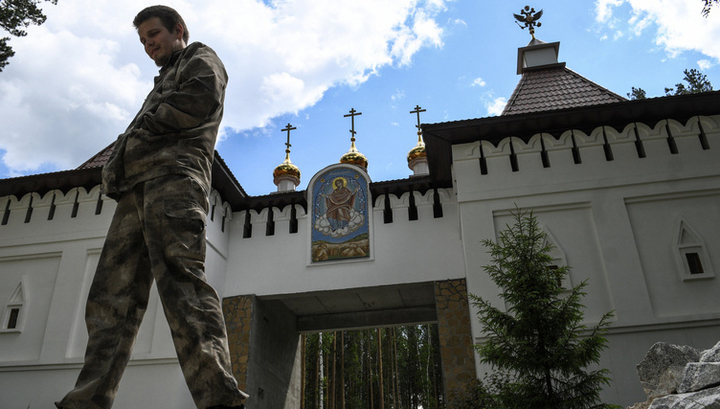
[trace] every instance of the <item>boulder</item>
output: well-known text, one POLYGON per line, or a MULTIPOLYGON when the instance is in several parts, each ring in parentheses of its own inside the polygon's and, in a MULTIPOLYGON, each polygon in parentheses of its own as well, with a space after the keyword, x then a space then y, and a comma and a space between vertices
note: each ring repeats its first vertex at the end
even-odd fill
POLYGON ((644 391, 649 398, 675 393, 682 379, 686 364, 693 362, 698 362, 700 358, 700 353, 694 348, 687 346, 681 346, 662 342, 658 342, 650 348, 644 359, 637 366, 637 371, 644 391))
POLYGON ((674 394, 656 398, 649 407, 649 409, 720 409, 720 387, 708 389, 696 392, 681 394, 674 394))
POLYGON ((688 392, 693 392, 713 387, 720 385, 720 362, 699 362, 695 363, 688 363, 685 368, 682 379, 677 389, 678 394, 682 394, 688 392))
POLYGON ((699 362, 720 362, 720 342, 718 342, 713 348, 703 351, 701 354, 699 362))

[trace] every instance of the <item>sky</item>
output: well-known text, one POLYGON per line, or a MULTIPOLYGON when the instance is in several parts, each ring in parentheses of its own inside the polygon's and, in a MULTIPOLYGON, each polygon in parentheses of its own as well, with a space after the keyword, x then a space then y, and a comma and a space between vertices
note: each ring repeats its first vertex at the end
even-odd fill
MULTIPOLYGON (((350 109, 363 114, 355 117, 356 146, 369 160, 368 172, 372 181, 403 179, 411 174, 405 155, 417 143, 415 106, 422 106, 421 122, 432 123, 498 116, 521 77, 516 74, 517 50, 531 40, 527 29, 521 29, 512 16, 527 4, 544 12, 535 37, 546 42, 560 42, 559 59, 574 71, 624 97, 634 86, 645 89, 649 97, 663 97, 665 89, 683 81, 683 69, 699 69, 720 90, 720 6, 715 7, 708 18, 701 17, 702 0, 542 0, 532 3, 503 0, 169 0, 164 3, 178 10, 188 25, 191 41, 200 41, 212 47, 222 59, 230 77, 217 149, 248 195, 264 195, 276 191, 271 171, 285 159, 286 124, 296 127, 291 133, 291 161, 302 170, 300 190, 305 189, 313 174, 334 163, 350 148, 350 109)), ((157 3, 140 0, 59 0, 57 5, 41 2, 47 20, 44 25, 28 27, 28 36, 9 41, 16 54, 0 74, 0 179, 73 169, 115 140, 122 133, 141 105, 158 70, 142 49, 131 21, 141 8, 157 3)))

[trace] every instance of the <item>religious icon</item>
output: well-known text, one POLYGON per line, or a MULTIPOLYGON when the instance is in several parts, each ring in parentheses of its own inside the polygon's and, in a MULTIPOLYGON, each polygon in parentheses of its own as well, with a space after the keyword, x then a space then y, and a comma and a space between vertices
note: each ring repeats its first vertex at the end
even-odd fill
POLYGON ((367 182, 364 176, 352 167, 342 166, 330 170, 315 181, 313 191, 312 250, 312 261, 322 261, 364 257, 369 257, 368 222, 367 217, 368 213, 367 182))
POLYGON ((327 210, 324 215, 330 224, 331 231, 336 232, 340 231, 339 235, 346 235, 351 221, 357 218, 357 222, 353 223, 351 229, 363 221, 363 216, 354 211, 354 206, 355 198, 358 188, 351 192, 347 187, 347 180, 343 177, 338 177, 333 180, 334 191, 329 194, 320 193, 321 196, 325 198, 325 202, 327 210))

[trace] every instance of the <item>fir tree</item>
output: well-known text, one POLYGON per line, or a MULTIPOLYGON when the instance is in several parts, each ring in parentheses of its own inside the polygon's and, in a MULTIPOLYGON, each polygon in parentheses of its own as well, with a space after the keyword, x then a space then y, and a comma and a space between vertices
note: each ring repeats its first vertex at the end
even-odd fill
POLYGON ((552 248, 533 214, 518 210, 514 213, 515 223, 500 234, 499 243, 488 240, 483 241, 492 257, 493 264, 484 268, 501 290, 500 295, 507 307, 506 311, 493 307, 487 300, 471 295, 473 303, 479 310, 478 315, 487 339, 475 346, 482 362, 491 364, 495 370, 510 376, 510 380, 498 388, 496 397, 503 408, 554 409, 610 408, 610 405, 598 405, 600 389, 611 382, 606 369, 590 370, 586 367, 597 363, 607 342, 604 336, 613 313, 606 313, 596 326, 589 328, 582 324, 584 307, 581 303, 587 280, 572 289, 564 289, 561 282, 568 273, 568 266, 554 267, 549 253, 552 248))

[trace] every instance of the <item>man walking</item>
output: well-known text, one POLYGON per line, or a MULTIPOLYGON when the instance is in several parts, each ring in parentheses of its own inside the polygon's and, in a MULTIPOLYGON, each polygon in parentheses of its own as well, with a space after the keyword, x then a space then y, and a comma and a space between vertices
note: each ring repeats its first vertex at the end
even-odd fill
POLYGON ((111 408, 147 306, 150 288, 155 279, 182 371, 198 409, 242 408, 247 395, 239 389, 232 374, 224 320, 218 295, 205 279, 205 232, 214 148, 222 113, 227 76, 223 64, 212 49, 200 43, 187 44, 189 37, 185 22, 174 9, 164 6, 152 6, 141 11, 133 21, 146 52, 160 69, 154 88, 127 129, 116 141, 113 152, 103 170, 103 193, 119 202, 105 242, 86 305, 86 321, 89 337, 84 364, 74 388, 56 406, 63 409, 107 409, 111 408))

